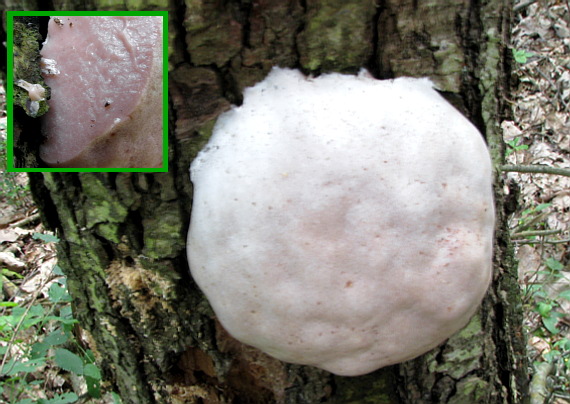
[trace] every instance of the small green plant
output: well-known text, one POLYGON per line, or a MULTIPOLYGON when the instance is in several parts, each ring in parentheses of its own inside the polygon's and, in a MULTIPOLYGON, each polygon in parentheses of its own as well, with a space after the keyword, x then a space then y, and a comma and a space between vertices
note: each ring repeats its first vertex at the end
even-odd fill
POLYGON ((506 152, 505 152, 507 157, 508 156, 514 152, 516 151, 523 150, 527 150, 530 146, 523 144, 520 143, 524 140, 519 136, 506 143, 507 147, 506 152))
MULTIPOLYGON (((85 379, 89 397, 97 398, 101 397, 101 374, 91 351, 83 348, 74 337, 73 328, 77 322, 73 317, 70 304, 71 299, 67 290, 66 279, 57 264, 53 269, 51 278, 57 277, 49 287, 46 299, 41 299, 38 292, 25 301, 8 301, 4 299, 0 302, 0 403, 4 398, 8 403, 23 404, 39 403, 44 404, 55 404, 74 403, 80 399, 76 393, 60 391, 47 395, 46 381, 43 370, 48 367, 72 373, 85 379)), ((54 236, 37 234, 34 238, 46 241, 58 241, 54 236)), ((3 271, 4 276, 10 275, 10 271, 3 271)))
POLYGON ((548 299, 545 301, 541 301, 536 304, 536 310, 539 314, 543 325, 551 334, 556 335, 561 331, 557 328, 557 324, 560 318, 564 315, 554 310, 555 308, 560 307, 556 300, 548 299))
POLYGON ((512 52, 513 56, 516 62, 522 64, 527 63, 529 57, 532 57, 534 54, 525 50, 519 49, 514 49, 513 47, 512 52))
MULTIPOLYGON (((535 229, 540 227, 544 227, 544 221, 550 212, 548 208, 550 208, 552 204, 550 203, 542 203, 527 209, 526 209, 521 213, 516 226, 513 230, 513 236, 517 236, 517 232, 518 233, 525 231, 529 229, 535 229)), ((535 237, 531 235, 530 237, 535 237)))
POLYGON ((28 185, 22 185, 18 183, 17 179, 18 173, 4 172, 0 172, 0 193, 7 203, 17 208, 21 208, 26 206, 26 201, 29 199, 30 193, 28 185))
POLYGON ((542 362, 549 364, 553 374, 550 377, 554 382, 550 390, 555 393, 569 391, 570 387, 570 341, 567 337, 563 336, 559 325, 565 316, 560 308, 562 299, 570 301, 570 290, 565 290, 555 295, 548 292, 547 286, 562 278, 564 265, 554 258, 550 257, 544 261, 543 269, 536 271, 528 281, 524 291, 524 300, 527 311, 534 312, 538 317, 539 322, 530 330, 532 334, 548 344, 548 348, 541 352, 540 360, 534 360, 535 369, 539 369, 542 362))

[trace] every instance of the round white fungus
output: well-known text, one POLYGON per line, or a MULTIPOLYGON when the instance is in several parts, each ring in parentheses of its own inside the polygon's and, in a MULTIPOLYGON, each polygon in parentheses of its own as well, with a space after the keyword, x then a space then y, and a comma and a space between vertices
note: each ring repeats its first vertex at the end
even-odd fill
POLYGON ((299 71, 275 68, 262 82, 244 91, 244 104, 220 116, 209 143, 191 165, 191 177, 195 187, 188 243, 189 263, 193 277, 207 297, 223 326, 237 339, 284 361, 315 366, 340 375, 358 375, 416 357, 437 346, 467 323, 485 294, 491 275, 494 216, 490 157, 481 135, 473 125, 438 94, 427 79, 404 78, 380 81, 365 74, 357 76, 329 74, 314 78, 303 76, 299 71))

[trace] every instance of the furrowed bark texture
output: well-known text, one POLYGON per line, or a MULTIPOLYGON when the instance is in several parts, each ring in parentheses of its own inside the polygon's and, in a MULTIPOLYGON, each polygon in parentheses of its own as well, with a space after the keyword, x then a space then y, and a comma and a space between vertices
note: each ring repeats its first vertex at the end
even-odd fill
MULTIPOLYGON (((32 188, 47 226, 60 234, 60 265, 67 274, 75 312, 107 378, 127 403, 231 402, 248 403, 309 403, 322 402, 355 403, 519 403, 525 401, 527 378, 517 277, 507 230, 499 174, 496 183, 497 223, 494 282, 480 310, 465 329, 438 348, 420 358, 361 377, 342 378, 314 368, 282 363, 232 339, 218 324, 208 304, 189 276, 184 250, 193 190, 188 175, 189 163, 209 138, 216 116, 241 100, 242 90, 262 79, 273 65, 300 68, 307 74, 335 71, 353 73, 365 66, 379 78, 406 76, 430 76, 448 99, 476 124, 488 140, 495 164, 501 163, 503 153, 499 124, 506 110, 503 100, 507 90, 510 1, 503 0, 399 1, 326 0, 262 0, 217 2, 208 0, 116 2, 107 0, 103 9, 169 9, 169 70, 170 172, 157 174, 42 173, 30 175, 32 188)), ((72 1, 53 1, 56 10, 77 7, 72 1)), ((95 9, 94 1, 86 1, 82 9, 95 9)))

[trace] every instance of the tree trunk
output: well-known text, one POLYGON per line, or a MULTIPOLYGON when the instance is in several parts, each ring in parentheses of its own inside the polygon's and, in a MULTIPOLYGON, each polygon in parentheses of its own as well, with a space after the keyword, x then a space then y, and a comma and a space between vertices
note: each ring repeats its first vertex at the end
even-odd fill
MULTIPOLYGON (((378 79, 405 76, 430 76, 450 101, 476 124, 487 139, 495 165, 502 163, 503 151, 499 122, 509 113, 503 100, 508 93, 509 41, 511 2, 504 0, 322 0, 210 0, 165 1, 143 1, 147 9, 169 7, 169 64, 170 172, 157 174, 42 173, 30 174, 32 189, 46 225, 60 234, 59 261, 67 275, 75 313, 105 374, 126 403, 227 403, 316 403, 520 403, 525 401, 527 374, 517 274, 507 230, 500 175, 496 174, 497 223, 493 283, 479 311, 466 327, 441 346, 419 358, 360 377, 339 377, 315 368, 283 363, 234 340, 221 328, 203 295, 190 277, 185 254, 185 241, 193 192, 188 173, 189 163, 209 138, 216 116, 241 99, 242 90, 262 79, 273 65, 300 68, 307 73, 338 71, 353 73, 366 66, 378 79)), ((57 9, 79 7, 73 2, 54 1, 57 9)), ((88 0, 84 9, 95 8, 88 0)))

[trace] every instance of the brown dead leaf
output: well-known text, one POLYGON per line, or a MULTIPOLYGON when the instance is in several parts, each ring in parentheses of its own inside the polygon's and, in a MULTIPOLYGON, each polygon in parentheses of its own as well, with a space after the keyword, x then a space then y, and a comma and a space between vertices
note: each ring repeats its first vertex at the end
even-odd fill
POLYGON ((25 269, 26 265, 22 260, 16 258, 12 252, 0 252, 0 264, 1 264, 11 270, 16 272, 20 272, 25 269))
POLYGON ((12 243, 18 240, 20 236, 17 231, 13 230, 15 229, 5 228, 7 229, 0 229, 0 243, 5 243, 3 242, 12 243))

